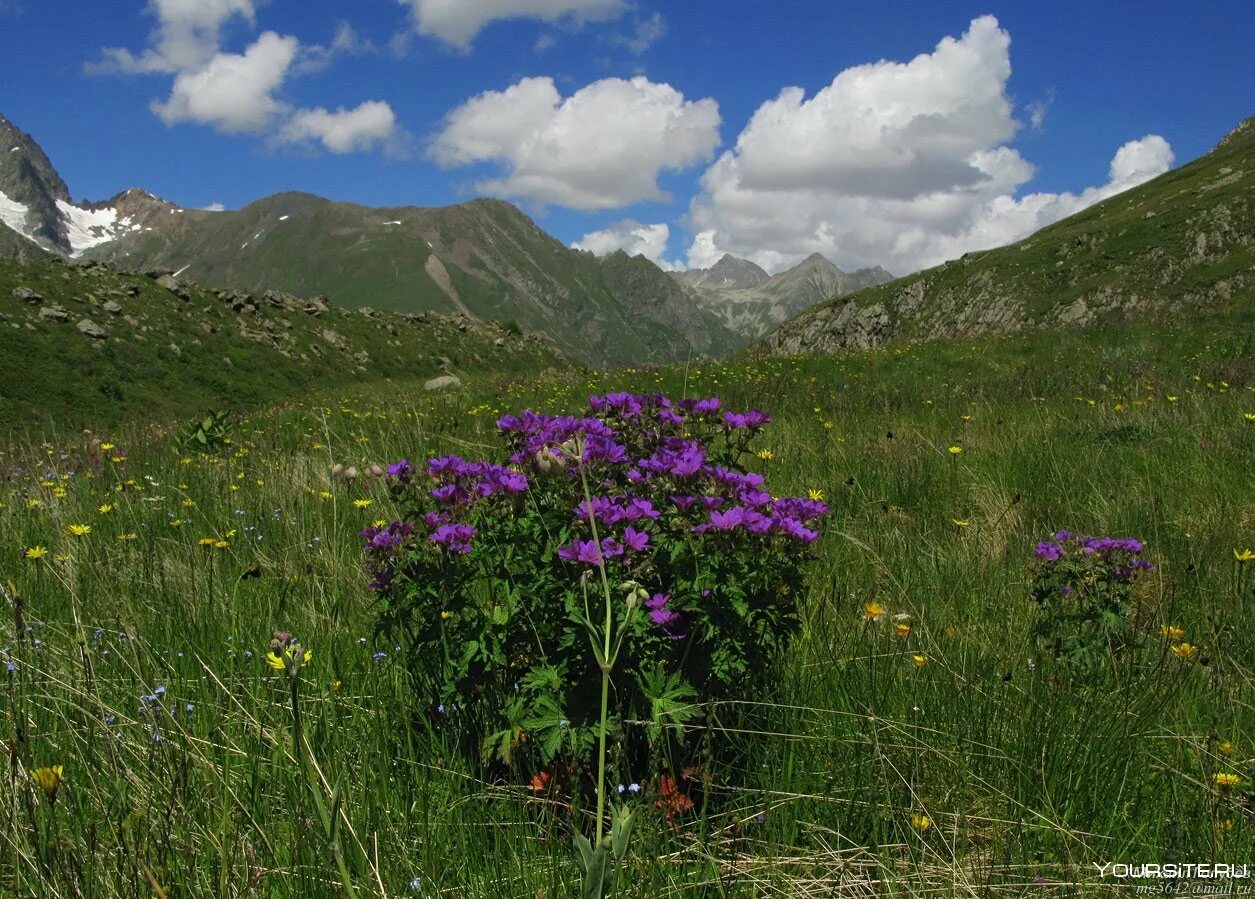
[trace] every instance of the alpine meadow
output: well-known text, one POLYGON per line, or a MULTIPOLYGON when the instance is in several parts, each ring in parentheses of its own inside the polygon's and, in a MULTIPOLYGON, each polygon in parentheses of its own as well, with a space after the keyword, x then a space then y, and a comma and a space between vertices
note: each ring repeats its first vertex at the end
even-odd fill
POLYGON ((816 34, 782 41, 755 3, 670 9, 656 2, 407 0, 355 10, 324 3, 157 0, 87 13, 60 39, 60 18, 30 3, 0 4, 0 44, 46 40, 48 65, 12 50, 0 122, 0 722, 9 763, 0 783, 0 894, 28 899, 576 897, 928 897, 1030 899, 1172 893, 1238 895, 1255 888, 1255 129, 1242 52, 1193 54, 1205 37, 1230 49, 1255 18, 1235 5, 1228 26, 1163 17, 1104 32, 1107 10, 1068 26, 1020 9, 927 13, 899 32, 877 13, 790 0, 816 34), (1146 73, 1118 109, 1095 87, 1100 55, 1145 74, 1147 39, 1180 28, 1169 69, 1207 102, 1186 103, 1146 73), (151 172, 149 185, 76 202, 56 166, 86 184, 151 172), (1055 193, 1093 153, 1110 172, 1102 185, 1055 193), (1044 48, 1071 39, 1092 59, 1073 75, 1044 48), (56 119, 95 101, 90 139, 56 119), (38 103, 26 77, 48 75, 38 103))

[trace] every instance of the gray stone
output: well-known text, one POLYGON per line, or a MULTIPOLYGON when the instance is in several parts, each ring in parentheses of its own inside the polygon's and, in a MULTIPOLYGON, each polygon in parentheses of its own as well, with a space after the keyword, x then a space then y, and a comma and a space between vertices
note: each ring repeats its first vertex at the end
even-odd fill
POLYGON ((424 390, 429 391, 434 391, 452 388, 460 387, 462 383, 459 377, 452 375, 445 375, 425 381, 424 385, 424 390))
POLYGON ((33 305, 38 305, 44 301, 44 297, 37 292, 24 286, 21 286, 13 289, 12 294, 16 300, 33 305))
POLYGON ((107 332, 100 326, 91 320, 86 318, 77 323, 77 329, 85 335, 93 339, 101 340, 107 338, 107 332))
POLYGON ((58 305, 50 307, 40 307, 38 314, 41 320, 52 322, 67 322, 69 319, 69 313, 62 307, 58 305))
POLYGON ((102 305, 103 310, 111 314, 116 315, 122 313, 122 306, 113 300, 107 300, 102 305))

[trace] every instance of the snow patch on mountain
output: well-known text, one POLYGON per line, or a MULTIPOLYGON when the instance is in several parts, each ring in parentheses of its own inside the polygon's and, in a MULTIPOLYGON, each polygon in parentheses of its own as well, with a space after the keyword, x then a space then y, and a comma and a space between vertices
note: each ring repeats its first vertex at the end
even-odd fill
POLYGON ((108 207, 94 210, 84 209, 57 199, 57 207, 63 220, 73 256, 79 256, 87 249, 113 240, 125 233, 136 228, 129 218, 119 218, 116 208, 108 207))
POLYGON ((27 231, 26 220, 27 206, 11 199, 4 193, 0 191, 0 221, 13 230, 27 238, 32 239, 27 231))

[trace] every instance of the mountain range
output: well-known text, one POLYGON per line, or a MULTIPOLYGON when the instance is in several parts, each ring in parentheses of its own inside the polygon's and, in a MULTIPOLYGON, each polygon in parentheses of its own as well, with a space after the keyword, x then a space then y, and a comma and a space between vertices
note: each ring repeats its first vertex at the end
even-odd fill
MULTIPOLYGON (((600 257, 564 246, 513 204, 485 198, 443 207, 368 207, 301 193, 278 193, 229 212, 188 209, 134 187, 103 201, 75 204, 63 179, 34 139, 0 117, 0 220, 43 250, 65 257, 106 262, 127 270, 164 269, 195 283, 259 293, 271 288, 297 295, 326 295, 339 305, 413 312, 463 313, 485 321, 511 322, 549 336, 568 356, 596 365, 661 363, 706 355, 722 355, 744 347, 793 314, 831 296, 890 278, 886 272, 873 270, 847 275, 823 257, 813 257, 772 279, 751 262, 727 257, 710 270, 673 278, 648 259, 619 252, 600 257), (749 277, 730 277, 731 269, 748 271, 749 277)), ((0 253, 30 250, 10 238, 0 240, 0 253)))
POLYGON ((928 270, 823 303, 780 326, 761 343, 766 350, 784 355, 866 348, 892 341, 974 336, 988 333, 1097 325, 1113 319, 1179 315, 1202 316, 1224 306, 1251 310, 1255 302, 1255 118, 1245 119, 1204 156, 1043 229, 1019 242, 992 250, 971 253, 928 270))

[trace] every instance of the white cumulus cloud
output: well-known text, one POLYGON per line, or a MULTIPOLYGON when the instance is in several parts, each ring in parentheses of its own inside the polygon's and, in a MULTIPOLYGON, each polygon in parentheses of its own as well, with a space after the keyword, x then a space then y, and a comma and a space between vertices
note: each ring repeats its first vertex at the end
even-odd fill
POLYGON ((420 34, 437 38, 462 50, 468 50, 475 37, 493 21, 510 19, 533 19, 552 23, 567 20, 577 23, 609 20, 622 15, 629 5, 623 0, 397 0, 411 9, 415 30, 420 34))
POLYGON ((600 256, 607 255, 620 249, 632 256, 644 255, 665 270, 674 270, 682 266, 665 259, 670 235, 670 227, 665 223, 643 224, 631 219, 620 222, 606 229, 590 232, 572 245, 574 249, 588 251, 600 256))
POLYGON ((378 147, 394 151, 406 136, 388 102, 369 100, 352 109, 298 108, 282 99, 281 90, 291 78, 325 69, 338 57, 376 51, 374 45, 360 37, 348 23, 342 21, 329 45, 304 45, 295 37, 266 30, 240 54, 221 50, 221 35, 225 24, 237 17, 255 25, 256 0, 150 0, 148 10, 159 21, 150 38, 151 46, 138 56, 117 48, 105 48, 102 62, 88 64, 89 71, 131 74, 173 74, 169 98, 150 103, 153 113, 168 125, 187 123, 206 125, 224 133, 268 135, 270 144, 317 144, 338 155, 378 147))
POLYGON ((563 99, 551 77, 526 78, 502 91, 489 91, 472 98, 446 116, 443 129, 432 141, 429 155, 445 168, 486 161, 503 166, 502 176, 481 181, 475 186, 483 192, 525 199, 541 205, 556 204, 582 210, 615 208, 638 202, 669 199, 656 181, 663 171, 677 171, 710 160, 719 141, 720 114, 714 99, 688 100, 672 86, 637 77, 630 80, 608 78, 592 83, 563 99))
POLYGON ((218 53, 201 69, 181 73, 176 77, 168 101, 152 103, 153 112, 167 124, 190 121, 210 125, 227 133, 263 132, 284 112, 284 107, 272 94, 281 86, 300 46, 296 38, 265 31, 243 54, 218 53))
POLYGON ((137 56, 128 50, 120 48, 104 48, 102 60, 93 67, 132 73, 171 73, 197 69, 209 62, 219 52, 222 28, 228 22, 238 16, 251 25, 255 22, 255 8, 253 0, 150 0, 146 11, 158 20, 150 39, 150 47, 137 56))
POLYGON ((1005 89, 1011 72, 1009 35, 991 15, 973 20, 963 36, 943 38, 932 51, 905 62, 881 61, 846 69, 809 99, 801 88, 790 87, 758 108, 732 148, 707 169, 690 209, 690 223, 697 235, 689 252, 690 266, 707 266, 725 251, 748 257, 772 271, 794 263, 816 251, 849 269, 880 264, 900 275, 967 252, 1006 243, 1163 171, 1172 163, 1168 143, 1154 136, 1124 145, 1113 161, 1109 183, 1077 194, 1032 194, 1016 200, 1016 191, 1033 177, 1034 167, 1007 144, 1020 127, 1005 89))
POLYGON ((288 143, 319 142, 332 153, 343 154, 387 146, 397 132, 396 116, 388 103, 380 101, 367 101, 352 109, 341 109, 331 112, 321 107, 297 110, 282 127, 278 137, 280 142, 288 143))

